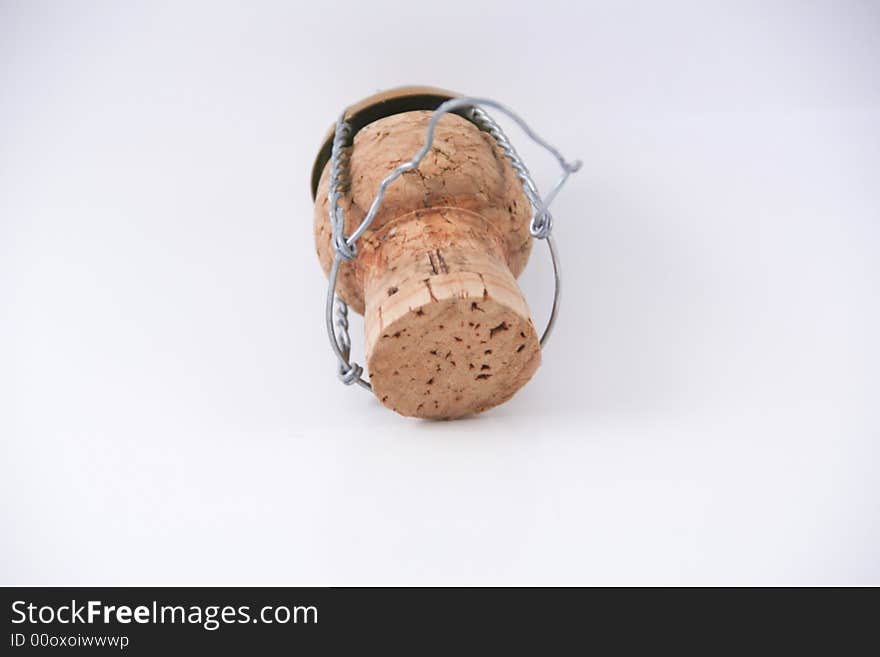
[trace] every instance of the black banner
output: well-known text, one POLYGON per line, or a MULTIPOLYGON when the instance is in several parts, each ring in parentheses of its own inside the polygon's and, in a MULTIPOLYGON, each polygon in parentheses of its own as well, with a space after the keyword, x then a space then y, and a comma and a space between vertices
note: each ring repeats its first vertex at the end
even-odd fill
POLYGON ((343 649, 394 650, 412 654, 439 649, 467 654, 476 650, 495 651, 503 646, 530 647, 539 654, 568 653, 602 645, 623 649, 696 646, 714 652, 715 648, 786 649, 807 639, 813 649, 823 645, 835 651, 871 627, 877 603, 872 591, 811 590, 533 589, 124 588, 4 588, 4 654, 54 653, 199 654, 214 650, 252 654, 277 653, 334 654, 343 649), (840 632, 835 631, 834 619, 845 623, 840 632))

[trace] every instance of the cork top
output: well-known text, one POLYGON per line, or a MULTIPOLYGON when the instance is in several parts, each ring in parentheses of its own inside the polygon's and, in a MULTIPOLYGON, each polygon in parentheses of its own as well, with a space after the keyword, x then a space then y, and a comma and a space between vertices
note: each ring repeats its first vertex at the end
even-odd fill
MULTIPOLYGON (((405 86, 377 93, 368 97, 349 107, 346 111, 345 117, 351 128, 350 139, 364 127, 380 119, 400 113, 419 110, 433 111, 444 102, 461 95, 455 92, 427 86, 405 86)), ((334 124, 326 135, 313 166, 311 180, 311 192, 313 201, 316 197, 322 172, 330 158, 335 130, 334 124)), ((464 110, 452 112, 464 116, 464 110)))
MULTIPOLYGON (((496 227, 505 240, 504 257, 514 277, 518 276, 525 266, 532 244, 529 226, 531 207, 514 170, 491 136, 460 116, 450 114, 442 117, 436 126, 433 148, 417 170, 405 173, 387 188, 383 203, 371 225, 358 242, 358 254, 365 254, 382 238, 384 225, 406 214, 438 207, 457 208, 476 212, 496 227)), ((349 184, 338 202, 345 218, 344 233, 351 234, 365 217, 382 180, 423 145, 426 128, 432 117, 432 111, 419 110, 395 114, 372 122, 355 135, 348 165, 349 184)), ((328 273, 335 255, 328 208, 329 165, 324 165, 315 204, 314 223, 317 253, 324 271, 328 273)), ((367 262, 361 256, 341 264, 336 292, 356 313, 364 312, 364 286, 367 262)))

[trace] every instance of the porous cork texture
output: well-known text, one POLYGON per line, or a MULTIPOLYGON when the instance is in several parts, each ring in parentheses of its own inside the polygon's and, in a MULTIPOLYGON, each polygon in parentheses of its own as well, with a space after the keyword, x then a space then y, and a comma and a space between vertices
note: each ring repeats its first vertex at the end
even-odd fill
MULTIPOLYGON (((448 420, 476 413, 506 401, 532 377, 540 362, 540 347, 527 305, 515 281, 527 262, 531 247, 529 230, 530 207, 512 167, 490 137, 464 118, 446 114, 438 122, 434 144, 417 171, 406 173, 388 187, 380 212, 357 246, 359 256, 341 267, 336 291, 354 310, 365 315, 367 369, 375 395, 385 405, 403 415, 448 420)), ((418 111, 398 114, 370 123, 355 135, 349 165, 349 185, 339 202, 346 215, 345 234, 350 234, 363 219, 382 179, 421 148, 432 112, 418 111)), ((320 179, 315 208, 315 233, 318 256, 326 273, 334 257, 327 207, 328 165, 320 179)))

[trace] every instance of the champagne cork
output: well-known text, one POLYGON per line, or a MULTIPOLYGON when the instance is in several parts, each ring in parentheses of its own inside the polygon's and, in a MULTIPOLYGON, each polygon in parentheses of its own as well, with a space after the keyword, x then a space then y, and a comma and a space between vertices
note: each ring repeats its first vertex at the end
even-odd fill
MULTIPOLYGON (((529 231, 531 208, 516 174, 491 137, 461 115, 446 114, 437 123, 434 143, 417 170, 405 173, 388 187, 381 209, 357 244, 357 257, 341 265, 336 293, 365 319, 366 366, 373 392, 382 404, 405 416, 438 419, 458 418, 483 411, 507 400, 532 377, 540 363, 541 349, 529 308, 516 282, 529 257, 532 240, 529 231)), ((349 156, 347 184, 339 203, 346 216, 345 234, 351 234, 365 216, 383 178, 421 149, 432 113, 428 110, 401 111, 370 121, 355 133, 349 156)), ((317 254, 326 274, 334 258, 328 203, 329 165, 324 165, 317 182, 314 220, 317 254)), ((412 88, 375 96, 354 109, 373 108, 390 99, 405 99, 426 91, 412 88)))

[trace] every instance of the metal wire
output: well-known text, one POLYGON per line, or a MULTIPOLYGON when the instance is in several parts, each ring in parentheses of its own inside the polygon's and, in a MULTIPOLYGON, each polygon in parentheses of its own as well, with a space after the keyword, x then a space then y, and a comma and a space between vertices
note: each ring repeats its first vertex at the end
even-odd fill
POLYGON ((339 269, 343 260, 350 260, 357 256, 356 241, 368 230, 380 208, 388 186, 403 174, 416 169, 432 147, 437 123, 443 115, 458 110, 466 110, 471 121, 493 138, 510 162, 533 209, 530 234, 547 242, 554 271, 554 297, 549 319, 540 339, 541 348, 545 346, 554 327, 560 302, 561 276, 558 254, 552 235, 553 218, 549 210, 550 205, 570 175, 580 169, 582 164, 580 160, 569 163, 560 152, 539 136, 517 115, 501 104, 487 99, 468 97, 458 97, 444 102, 435 110, 428 125, 424 144, 411 160, 400 165, 383 179, 365 217, 350 236, 344 236, 345 218, 339 202, 347 183, 347 167, 350 154, 350 127, 345 120, 345 112, 337 119, 331 152, 328 198, 332 239, 336 253, 330 270, 325 308, 325 320, 330 342, 339 362, 338 374, 346 385, 357 383, 367 389, 371 389, 371 384, 362 377, 363 367, 349 361, 351 344, 347 314, 348 306, 335 295, 339 269), (507 115, 534 141, 548 151, 557 159, 563 173, 546 197, 541 197, 529 171, 502 129, 482 108, 490 107, 507 115))

